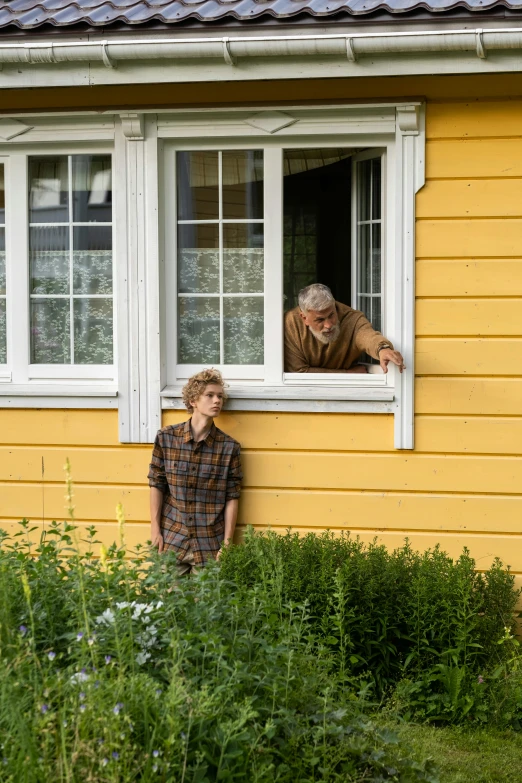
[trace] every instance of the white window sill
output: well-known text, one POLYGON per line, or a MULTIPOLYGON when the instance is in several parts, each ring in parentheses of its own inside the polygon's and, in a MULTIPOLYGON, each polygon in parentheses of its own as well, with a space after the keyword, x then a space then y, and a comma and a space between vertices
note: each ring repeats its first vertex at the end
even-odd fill
POLYGON ((109 383, 114 381, 115 377, 115 369, 113 365, 45 365, 29 365, 28 372, 28 376, 30 380, 41 381, 52 381, 66 383, 71 382, 84 381, 96 383, 109 383))
MULTIPOLYGON (((302 379, 304 383, 286 383, 279 386, 270 386, 241 384, 231 384, 227 390, 228 398, 226 405, 227 410, 255 410, 259 411, 276 410, 284 411, 351 412, 376 412, 389 413, 393 411, 394 387, 382 384, 368 383, 368 376, 362 376, 354 383, 330 383, 326 385, 323 380, 316 383, 307 383, 308 379, 302 379)), ((181 385, 166 386, 161 393, 163 409, 185 409, 181 396, 181 385)))
POLYGON ((4 383, 0 384, 0 408, 12 407, 17 408, 118 408, 117 387, 113 384, 50 383, 20 384, 4 383))

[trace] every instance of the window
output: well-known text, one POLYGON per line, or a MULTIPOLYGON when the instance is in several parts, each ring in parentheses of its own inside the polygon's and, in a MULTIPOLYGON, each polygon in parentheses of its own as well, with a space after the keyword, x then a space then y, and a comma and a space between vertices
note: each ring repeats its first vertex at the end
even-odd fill
POLYGON ((0 227, 0 360, 7 364, 8 379, 16 388, 28 393, 30 384, 42 391, 53 388, 59 393, 78 393, 79 386, 104 384, 115 379, 113 260, 112 169, 111 154, 104 152, 82 152, 67 154, 20 152, 16 150, 5 157, 6 180, 9 184, 8 217, 6 229, 0 227), (5 256, 4 229, 8 232, 8 252, 5 256), (6 278, 10 295, 6 314, 6 278))
POLYGON ((424 182, 424 115, 421 105, 403 105, 320 107, 293 107, 283 110, 204 110, 158 115, 157 134, 162 144, 159 165, 164 179, 160 197, 164 213, 160 257, 164 263, 161 281, 164 346, 160 357, 163 407, 179 407, 181 387, 190 373, 208 364, 221 368, 230 386, 230 405, 237 408, 275 410, 328 410, 394 412, 397 448, 413 447, 414 224, 415 194, 424 182), (376 361, 362 356, 369 364, 369 374, 285 373, 283 363, 283 319, 285 311, 296 306, 298 290, 315 280, 329 285, 336 299, 364 312, 376 330, 395 343, 406 359, 408 373, 382 373, 376 361), (228 189, 232 189, 241 212, 227 212, 228 189))
POLYGON ((6 263, 5 240, 5 197, 4 174, 4 165, 0 163, 0 365, 7 363, 7 341, 6 318, 6 263))
POLYGON ((242 368, 263 365, 264 359, 264 247, 263 194, 263 153, 258 151, 177 152, 177 237, 178 363, 181 372, 190 375, 203 365, 238 366, 240 374, 242 368))
POLYGON ((90 155, 49 156, 29 157, 29 235, 31 364, 85 365, 90 364, 109 365, 113 364, 112 244, 111 167, 110 156, 90 155))
MULTIPOLYGON (((281 319, 282 313, 295 307, 299 290, 312 282, 328 284, 337 300, 363 311, 378 332, 382 327, 382 215, 384 200, 381 174, 383 155, 382 150, 327 146, 310 148, 281 148, 282 172, 264 175, 265 149, 176 150, 170 158, 169 185, 175 192, 176 233, 169 240, 168 266, 171 270, 167 293, 177 298, 176 324, 171 312, 169 331, 176 329, 177 339, 171 346, 171 378, 183 380, 204 366, 219 366, 229 380, 266 383, 268 375, 283 384, 324 385, 325 379, 314 374, 284 373, 282 354, 265 335, 265 325, 281 319), (282 270, 274 257, 265 257, 265 232, 282 230, 282 270), (271 210, 274 193, 282 187, 283 193, 282 213, 277 220, 265 220, 265 209, 271 210), (277 304, 269 279, 283 273, 283 300, 277 304), (174 283, 173 266, 177 269, 174 283)), ((328 387, 335 383, 356 387, 389 385, 376 360, 363 354, 360 360, 374 365, 371 378, 328 374, 328 387)), ((276 340, 282 342, 282 327, 276 340)))

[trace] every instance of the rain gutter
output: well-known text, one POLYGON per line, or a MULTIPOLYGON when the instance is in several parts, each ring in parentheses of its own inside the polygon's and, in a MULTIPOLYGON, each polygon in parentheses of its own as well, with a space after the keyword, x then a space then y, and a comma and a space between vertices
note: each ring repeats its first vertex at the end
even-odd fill
POLYGON ((39 64, 100 61, 108 68, 115 68, 120 63, 139 60, 221 59, 233 67, 240 58, 291 57, 339 57, 354 62, 360 58, 375 55, 405 55, 421 53, 433 53, 468 52, 483 60, 493 51, 522 49, 522 28, 500 29, 477 29, 468 30, 421 31, 344 34, 238 37, 167 39, 127 39, 91 41, 0 44, 0 63, 14 63, 39 64))

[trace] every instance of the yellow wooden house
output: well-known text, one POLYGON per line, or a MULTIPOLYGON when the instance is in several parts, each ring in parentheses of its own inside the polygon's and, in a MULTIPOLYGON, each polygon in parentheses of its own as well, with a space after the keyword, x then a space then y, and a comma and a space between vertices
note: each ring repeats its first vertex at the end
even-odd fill
POLYGON ((179 392, 187 377, 205 365, 222 368, 231 398, 217 424, 241 442, 245 477, 238 524, 284 531, 348 530, 368 541, 376 536, 392 548, 408 537, 418 549, 438 544, 455 556, 466 546, 483 569, 498 555, 522 576, 522 45, 516 14, 501 3, 384 2, 303 2, 299 0, 159 1, 16 0, 0 5, 0 527, 10 531, 23 516, 42 526, 65 516, 63 463, 69 458, 75 485, 76 516, 81 526, 94 524, 105 543, 116 539, 115 506, 123 503, 129 545, 147 541, 149 531, 147 469, 156 429, 186 419, 179 392), (405 374, 295 375, 283 372, 282 319, 301 287, 315 281, 329 284, 337 299, 364 311, 405 356, 405 374))

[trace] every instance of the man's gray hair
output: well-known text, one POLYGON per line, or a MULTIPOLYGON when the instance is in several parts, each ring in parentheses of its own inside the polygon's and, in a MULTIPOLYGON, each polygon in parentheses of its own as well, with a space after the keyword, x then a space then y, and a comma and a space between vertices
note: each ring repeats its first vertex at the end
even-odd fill
POLYGON ((326 309, 335 301, 331 291, 328 286, 321 284, 311 284, 300 291, 298 295, 298 303, 302 312, 307 312, 311 310, 317 311, 321 311, 326 309))

